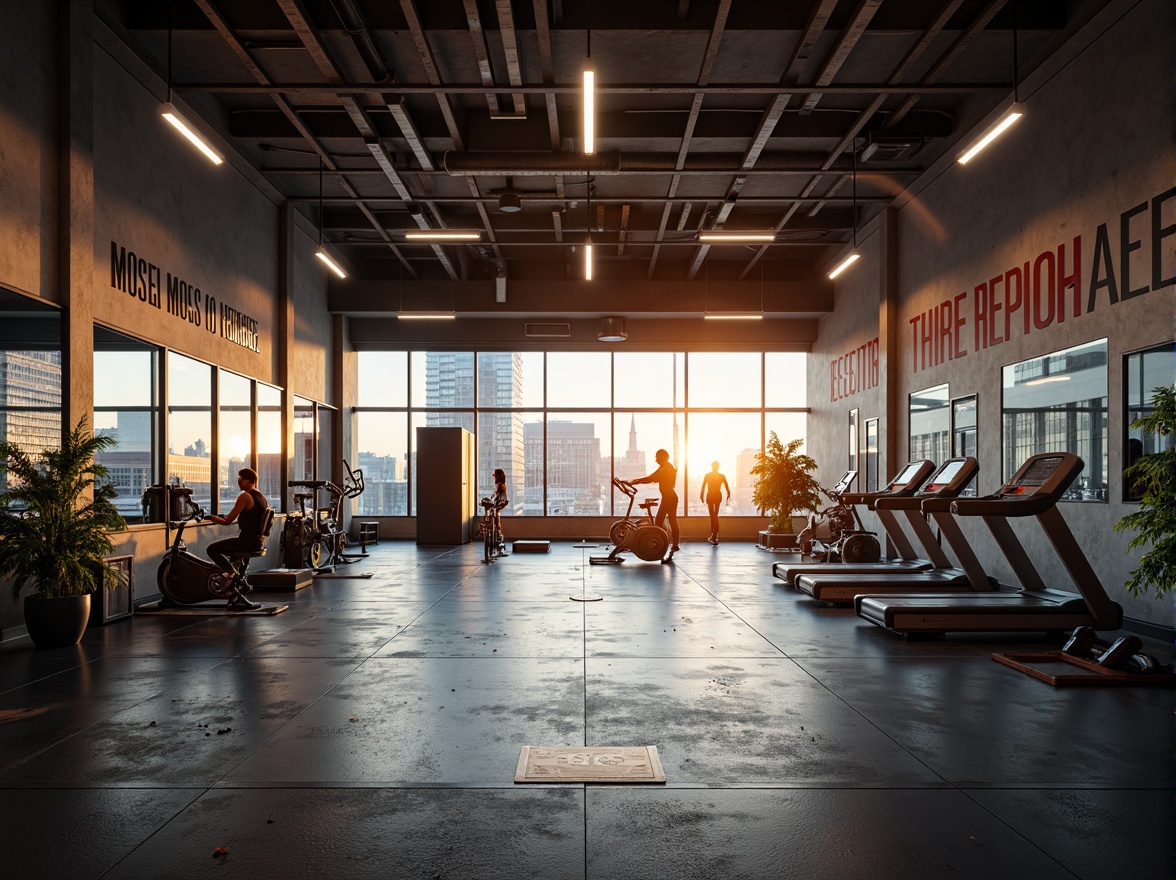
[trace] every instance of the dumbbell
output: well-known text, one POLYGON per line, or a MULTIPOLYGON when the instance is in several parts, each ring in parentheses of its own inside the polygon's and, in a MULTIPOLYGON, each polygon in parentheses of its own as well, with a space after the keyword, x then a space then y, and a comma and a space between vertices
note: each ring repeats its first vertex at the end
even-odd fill
POLYGON ((1144 647, 1142 641, 1138 636, 1128 635, 1117 639, 1094 661, 1100 666, 1108 668, 1122 668, 1131 663, 1131 658, 1144 647))
POLYGON ((1061 649, 1063 653, 1074 656, 1088 658, 1092 648, 1098 646, 1095 629, 1088 626, 1078 626, 1073 632, 1061 649))

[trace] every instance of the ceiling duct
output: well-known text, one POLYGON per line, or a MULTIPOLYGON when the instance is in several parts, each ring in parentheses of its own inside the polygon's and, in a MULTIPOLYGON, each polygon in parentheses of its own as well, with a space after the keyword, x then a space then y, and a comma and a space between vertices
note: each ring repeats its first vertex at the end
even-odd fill
POLYGON ((911 158, 922 148, 926 141, 920 134, 905 134, 870 132, 867 136, 867 142, 860 154, 860 162, 867 163, 895 162, 911 158))
POLYGON ((526 337, 539 338, 564 338, 571 337, 571 328, 569 323, 526 323, 524 329, 526 337))

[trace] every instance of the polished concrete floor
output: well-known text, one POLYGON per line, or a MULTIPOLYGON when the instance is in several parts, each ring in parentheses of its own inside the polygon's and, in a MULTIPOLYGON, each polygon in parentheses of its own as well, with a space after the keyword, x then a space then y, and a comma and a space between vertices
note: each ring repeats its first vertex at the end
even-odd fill
MULTIPOLYGON (((985 637, 904 642, 842 610, 819 607, 770 576, 774 556, 744 544, 687 544, 671 566, 634 561, 613 568, 587 565, 588 550, 556 543, 549 554, 517 554, 488 566, 480 563, 480 547, 432 548, 386 542, 352 569, 375 572, 371 580, 322 580, 294 595, 266 594, 290 603, 290 611, 270 618, 201 619, 144 617, 90 629, 78 648, 34 652, 23 639, 0 648, 0 790, 5 878, 182 877, 561 878, 1036 878, 1169 878, 1174 876, 1174 689, 1055 689, 990 661, 990 653, 1026 643, 985 637), (656 745, 669 783, 660 787, 518 786, 512 782, 521 745, 656 745), (568 600, 581 592, 605 597, 592 605, 568 600)), ((1172 647, 1151 641, 1148 648, 1171 661, 1172 647)))

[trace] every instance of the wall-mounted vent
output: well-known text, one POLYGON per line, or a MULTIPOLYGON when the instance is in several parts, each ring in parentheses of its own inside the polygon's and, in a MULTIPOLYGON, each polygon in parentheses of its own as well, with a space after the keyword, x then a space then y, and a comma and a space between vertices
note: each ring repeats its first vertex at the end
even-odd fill
POLYGON ((867 143, 860 153, 860 161, 867 163, 893 162, 911 158, 921 149, 925 142, 924 138, 917 134, 895 134, 872 132, 867 135, 867 143))
POLYGON ((566 323, 525 323, 525 336, 529 337, 552 338, 566 338, 571 336, 571 331, 570 324, 566 323))

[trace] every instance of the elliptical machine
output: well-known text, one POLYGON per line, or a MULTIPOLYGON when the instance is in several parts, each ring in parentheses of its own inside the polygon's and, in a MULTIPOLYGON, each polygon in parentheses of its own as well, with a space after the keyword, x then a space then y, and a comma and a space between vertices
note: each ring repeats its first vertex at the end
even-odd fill
MULTIPOLYGON (((182 497, 187 511, 181 520, 169 522, 169 527, 176 529, 174 539, 157 572, 157 584, 164 597, 163 606, 193 605, 211 600, 227 600, 226 611, 249 611, 264 607, 246 598, 244 594, 252 589, 247 580, 246 572, 250 559, 265 556, 264 543, 258 550, 228 554, 235 571, 231 576, 209 560, 196 556, 188 551, 183 541, 183 533, 189 523, 202 521, 205 517, 205 511, 191 501, 190 494, 182 497)), ((261 532, 263 540, 270 535, 275 514, 273 508, 266 507, 261 520, 261 532)))
POLYGON ((624 518, 611 525, 609 537, 614 547, 607 557, 589 557, 590 564, 619 564, 624 561, 620 554, 626 551, 633 552, 638 558, 648 561, 661 561, 670 543, 670 537, 667 531, 655 523, 652 510, 659 502, 657 498, 647 498, 638 505, 645 513, 645 519, 633 519, 631 515, 637 491, 636 485, 619 478, 613 478, 612 485, 628 497, 628 505, 624 518))

